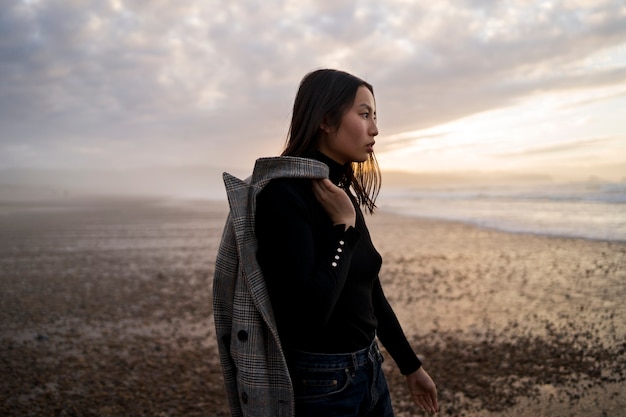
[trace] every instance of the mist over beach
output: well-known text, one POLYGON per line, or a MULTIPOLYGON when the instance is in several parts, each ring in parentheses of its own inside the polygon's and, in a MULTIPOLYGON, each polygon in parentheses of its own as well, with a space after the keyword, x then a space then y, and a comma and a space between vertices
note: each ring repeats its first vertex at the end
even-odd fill
MULTIPOLYGON (((378 205, 383 210, 416 217, 458 221, 511 232, 522 232, 548 235, 626 241, 626 179, 612 180, 597 177, 559 179, 546 174, 513 174, 504 172, 420 173, 401 171, 382 171, 383 186, 378 205)), ((252 170, 204 165, 183 167, 158 167, 112 171, 100 170, 66 170, 0 169, 0 200, 31 201, 78 196, 106 196, 155 197, 214 200, 226 199, 221 174, 227 172, 244 179, 250 175, 252 170)))

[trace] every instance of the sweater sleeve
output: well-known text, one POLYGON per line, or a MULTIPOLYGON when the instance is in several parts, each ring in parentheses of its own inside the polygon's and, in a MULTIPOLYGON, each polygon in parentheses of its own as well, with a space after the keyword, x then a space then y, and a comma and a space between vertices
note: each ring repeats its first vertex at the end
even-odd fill
POLYGON ((320 247, 315 240, 313 228, 320 226, 314 221, 312 206, 315 202, 301 188, 288 181, 275 180, 269 183, 257 198, 256 219, 256 234, 259 246, 257 258, 264 274, 277 318, 297 318, 303 327, 311 326, 315 329, 321 329, 326 325, 345 284, 355 243, 360 239, 360 233, 351 227, 346 230, 344 225, 334 226, 328 218, 328 227, 332 237, 327 247, 320 247))
POLYGON ((396 316, 393 310, 385 296, 379 278, 375 282, 372 296, 374 308, 378 323, 377 336, 395 361, 403 375, 407 375, 416 371, 421 367, 421 362, 414 352, 406 337, 396 316))

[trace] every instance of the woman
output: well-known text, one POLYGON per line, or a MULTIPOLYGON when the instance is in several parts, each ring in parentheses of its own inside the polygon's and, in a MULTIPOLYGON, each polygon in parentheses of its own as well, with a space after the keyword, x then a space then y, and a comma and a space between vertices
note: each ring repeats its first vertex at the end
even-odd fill
POLYGON ((377 133, 376 108, 372 85, 340 70, 317 70, 305 76, 300 85, 294 104, 289 136, 283 156, 318 160, 329 167, 329 179, 276 178, 269 182, 258 195, 256 202, 255 232, 258 243, 257 260, 266 283, 282 347, 293 386, 296 416, 393 416, 389 393, 381 368, 382 358, 375 340, 377 336, 405 375, 413 399, 418 406, 431 413, 438 412, 436 387, 409 344, 383 292, 378 275, 382 260, 371 241, 360 207, 373 212, 380 182, 380 175, 373 152, 377 133))

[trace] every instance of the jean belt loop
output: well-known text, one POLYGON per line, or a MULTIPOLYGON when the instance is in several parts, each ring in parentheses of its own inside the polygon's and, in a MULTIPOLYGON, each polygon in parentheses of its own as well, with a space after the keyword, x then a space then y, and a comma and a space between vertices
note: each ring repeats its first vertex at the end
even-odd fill
POLYGON ((353 365, 353 373, 356 372, 359 366, 358 360, 357 353, 354 352, 352 353, 351 354, 353 365))

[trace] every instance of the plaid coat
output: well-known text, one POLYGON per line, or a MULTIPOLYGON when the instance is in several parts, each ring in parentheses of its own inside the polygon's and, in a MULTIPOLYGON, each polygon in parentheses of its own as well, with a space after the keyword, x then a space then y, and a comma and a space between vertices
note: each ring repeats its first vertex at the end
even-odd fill
POLYGON ((293 390, 285 358, 281 347, 276 324, 264 279, 256 258, 257 244, 254 228, 257 195, 271 179, 284 177, 303 178, 328 178, 328 168, 324 163, 311 159, 291 157, 258 158, 251 177, 243 181, 224 172, 224 180, 230 208, 216 260, 213 288, 213 308, 219 354, 230 407, 233 416, 251 416, 264 417, 269 416, 292 417, 294 413, 294 399, 293 390))

